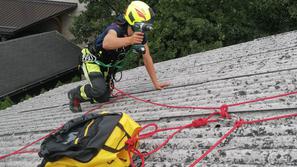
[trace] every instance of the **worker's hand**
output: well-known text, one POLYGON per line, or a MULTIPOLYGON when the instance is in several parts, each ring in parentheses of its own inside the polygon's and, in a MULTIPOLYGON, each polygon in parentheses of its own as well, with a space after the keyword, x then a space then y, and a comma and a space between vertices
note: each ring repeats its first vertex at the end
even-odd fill
POLYGON ((161 90, 169 86, 171 84, 167 82, 163 83, 159 83, 159 82, 155 84, 154 85, 155 89, 157 90, 161 90))
POLYGON ((142 32, 135 32, 131 35, 133 36, 128 37, 130 38, 130 41, 131 45, 136 44, 141 44, 143 41, 144 37, 144 33, 142 32))

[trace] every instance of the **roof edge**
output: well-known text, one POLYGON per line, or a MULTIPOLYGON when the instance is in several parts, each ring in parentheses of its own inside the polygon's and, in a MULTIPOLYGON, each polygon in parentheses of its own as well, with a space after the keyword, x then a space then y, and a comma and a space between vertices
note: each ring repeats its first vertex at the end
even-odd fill
POLYGON ((66 5, 70 5, 74 6, 73 5, 77 6, 77 3, 71 2, 65 2, 53 0, 52 1, 48 0, 16 0, 14 1, 18 1, 33 2, 45 4, 53 4, 66 5))
POLYGON ((9 40, 0 42, 0 45, 9 43, 17 41, 26 39, 31 38, 38 36, 49 34, 54 33, 58 35, 64 37, 57 31, 50 31, 46 32, 35 34, 30 35, 21 37, 20 38, 16 38, 9 40))

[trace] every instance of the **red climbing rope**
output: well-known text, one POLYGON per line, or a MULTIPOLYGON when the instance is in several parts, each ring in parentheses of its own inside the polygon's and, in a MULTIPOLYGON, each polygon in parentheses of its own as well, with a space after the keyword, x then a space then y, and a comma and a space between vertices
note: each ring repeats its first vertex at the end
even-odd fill
MULTIPOLYGON (((159 106, 171 108, 179 108, 202 109, 206 109, 213 110, 220 109, 220 112, 215 112, 211 114, 210 114, 209 118, 208 118, 200 120, 196 120, 198 123, 198 125, 206 125, 208 120, 211 117, 216 114, 220 114, 222 116, 221 117, 230 119, 231 117, 228 112, 228 108, 241 105, 258 102, 274 99, 291 95, 296 95, 297 91, 280 94, 278 95, 261 98, 256 99, 238 103, 230 104, 224 104, 220 107, 208 107, 186 106, 176 106, 164 104, 153 102, 149 100, 145 100, 124 92, 114 87, 114 89, 124 96, 126 96, 142 102, 148 103, 159 106)), ((220 144, 237 129, 243 125, 244 124, 252 124, 267 121, 275 120, 284 118, 295 117, 297 116, 297 114, 289 114, 287 115, 283 115, 274 117, 255 120, 249 121, 245 121, 242 119, 236 121, 232 129, 231 129, 224 135, 213 145, 200 157, 193 162, 190 166, 191 167, 195 166, 198 163, 204 158, 214 149, 220 144)), ((187 125, 179 127, 173 129, 177 129, 177 131, 176 131, 169 136, 164 142, 155 149, 151 151, 148 153, 143 154, 135 148, 128 147, 130 151, 137 155, 141 158, 142 162, 142 167, 144 166, 144 157, 156 152, 166 145, 174 136, 176 134, 183 130, 183 129, 188 128, 187 125)), ((127 145, 131 144, 131 141, 135 142, 141 139, 144 139, 164 130, 158 130, 157 125, 151 125, 155 127, 155 131, 149 132, 151 133, 146 134, 144 138, 139 137, 138 139, 132 138, 130 142, 129 139, 127 145)), ((134 167, 134 165, 132 161, 132 166, 134 167)), ((169 128, 168 130, 174 130, 169 128)))
MULTIPOLYGON (((172 108, 199 109, 214 110, 216 111, 212 113, 206 118, 202 118, 192 121, 192 123, 182 126, 178 126, 176 127, 159 129, 159 127, 155 124, 149 124, 142 127, 139 133, 148 128, 153 127, 155 130, 142 134, 140 134, 139 137, 134 137, 129 139, 126 144, 128 145, 128 151, 132 166, 135 166, 132 160, 131 152, 137 155, 141 158, 142 162, 142 166, 144 166, 144 161, 145 157, 150 155, 158 151, 163 147, 178 133, 187 128, 195 128, 207 125, 209 123, 218 121, 218 119, 210 119, 215 115, 219 115, 223 118, 231 119, 231 116, 228 111, 228 108, 241 105, 263 101, 270 100, 278 98, 297 94, 297 91, 282 94, 268 97, 260 98, 253 100, 238 103, 230 104, 225 104, 219 107, 211 107, 189 106, 180 106, 170 105, 153 102, 149 100, 145 100, 124 92, 114 87, 114 89, 118 91, 117 95, 118 94, 129 97, 136 100, 162 107, 172 108), (176 130, 171 134, 170 134, 166 140, 154 149, 146 153, 142 153, 137 149, 135 148, 137 141, 145 139, 151 137, 156 134, 160 132, 167 131, 171 131, 176 130), (219 113, 217 110, 220 110, 219 113)), ((237 129, 246 124, 253 124, 268 121, 286 118, 295 117, 297 116, 297 113, 293 114, 290 114, 261 119, 247 121, 247 120, 240 119, 236 121, 231 129, 225 134, 213 145, 202 155, 193 162, 190 166, 191 167, 195 166, 198 163, 204 158, 220 144, 237 129)), ((31 153, 36 153, 36 150, 29 151, 25 149, 43 140, 57 131, 63 127, 63 125, 55 129, 50 133, 23 147, 18 150, 8 154, 0 156, 0 160, 4 159, 10 156, 18 154, 31 153)), ((84 113, 87 114, 102 107, 102 106, 106 104, 111 103, 122 97, 118 96, 114 100, 100 105, 84 113)))
MULTIPOLYGON (((19 149, 8 154, 1 156, 0 155, 0 160, 4 159, 11 156, 20 154, 31 153, 35 153, 39 151, 33 150, 24 150, 31 146, 43 140, 51 135, 55 133, 59 130, 64 126, 64 124, 59 127, 51 131, 51 132, 44 136, 36 140, 31 143, 30 143, 19 149)), ((102 104, 91 109, 85 113, 83 114, 85 115, 98 109, 102 107, 103 105, 107 104, 112 103, 117 100, 121 98, 122 97, 118 97, 113 100, 105 103, 102 103, 102 104)))
POLYGON ((296 95, 297 93, 297 91, 293 91, 295 92, 290 92, 277 95, 273 96, 270 96, 262 98, 258 98, 256 99, 243 102, 231 104, 227 105, 230 107, 238 106, 246 104, 258 102, 270 100, 278 98, 287 96, 292 95, 296 95))
POLYGON ((246 104, 253 103, 270 100, 291 95, 296 95, 297 93, 297 91, 285 93, 277 95, 265 97, 263 98, 259 98, 252 100, 237 103, 229 104, 225 104, 220 107, 212 107, 194 106, 179 106, 163 104, 155 102, 153 102, 149 100, 142 99, 138 97, 134 96, 119 89, 115 87, 113 89, 117 90, 118 92, 124 96, 130 97, 131 98, 135 100, 151 104, 158 106, 170 108, 174 108, 183 109, 181 108, 188 109, 201 109, 212 110, 221 109, 222 111, 222 108, 227 109, 225 108, 231 107, 238 106, 246 104))
MULTIPOLYGON (((146 134, 140 134, 139 137, 133 137, 129 139, 126 143, 128 146, 128 150, 131 162, 132 167, 136 167, 135 166, 132 160, 131 154, 130 152, 140 157, 142 163, 141 167, 144 167, 145 163, 144 158, 158 151, 162 148, 178 133, 187 128, 195 128, 199 127, 204 126, 211 122, 216 122, 219 120, 209 120, 209 118, 201 118, 193 121, 192 123, 182 126, 175 127, 171 128, 167 128, 159 129, 157 125, 153 123, 145 125, 140 131, 139 133, 145 129, 150 128, 148 127, 153 127, 154 129, 153 131, 145 133, 146 134), (170 131, 171 130, 176 130, 175 132, 168 136, 166 140, 154 149, 146 153, 142 153, 137 149, 135 147, 136 143, 138 143, 140 139, 141 140, 151 137, 156 134, 160 132, 166 131, 170 131)), ((228 131, 215 143, 202 155, 198 158, 191 164, 190 163, 190 167, 193 167, 203 159, 219 145, 238 128, 245 124, 253 124, 268 121, 276 120, 286 118, 296 117, 297 113, 293 114, 290 114, 272 117, 268 118, 253 120, 248 121, 241 119, 237 120, 234 124, 232 128, 228 131)))
POLYGON ((151 100, 147 100, 139 98, 130 94, 126 93, 121 90, 116 88, 115 86, 114 89, 118 91, 118 92, 124 96, 126 96, 136 100, 141 101, 143 102, 152 104, 158 106, 170 108, 183 109, 203 109, 210 110, 221 109, 218 107, 207 107, 191 106, 179 106, 164 104, 159 103, 150 101, 151 100))
POLYGON ((297 113, 293 113, 295 114, 290 114, 278 116, 261 119, 253 120, 248 121, 241 119, 235 122, 232 128, 225 134, 213 145, 202 155, 191 164, 190 167, 193 167, 209 154, 210 152, 220 144, 237 129, 241 127, 242 125, 247 124, 253 124, 268 121, 276 120, 286 118, 297 117, 297 113))
MULTIPOLYGON (((126 144, 128 145, 128 152, 132 152, 133 153, 138 156, 139 156, 142 161, 142 167, 144 167, 145 162, 144 161, 144 157, 146 157, 158 151, 162 148, 178 133, 187 128, 196 128, 207 125, 207 124, 212 122, 216 122, 219 120, 211 120, 208 118, 200 118, 193 121, 192 122, 192 123, 182 126, 174 127, 170 128, 166 128, 160 129, 159 128, 156 124, 152 123, 153 124, 148 124, 141 128, 139 132, 139 137, 131 137, 131 138, 127 140, 126 144), (142 140, 151 137, 156 134, 160 132, 166 131, 170 131, 173 130, 177 130, 170 135, 169 135, 167 139, 156 148, 146 153, 142 153, 137 149, 135 147, 139 140, 142 140), (143 130, 149 128, 149 127, 153 127, 155 129, 152 131, 144 134, 140 134, 143 130)), ((131 162, 132 167, 134 167, 135 166, 132 160, 131 162)), ((132 159, 132 158, 130 153, 129 153, 130 159, 131 161, 132 159)))
POLYGON ((31 143, 26 145, 19 149, 11 153, 1 156, 0 155, 0 160, 4 159, 10 156, 19 154, 30 153, 36 153, 36 151, 35 150, 31 151, 26 151, 24 150, 31 146, 43 140, 53 134, 59 130, 63 127, 63 125, 53 130, 48 134, 42 137, 31 143))

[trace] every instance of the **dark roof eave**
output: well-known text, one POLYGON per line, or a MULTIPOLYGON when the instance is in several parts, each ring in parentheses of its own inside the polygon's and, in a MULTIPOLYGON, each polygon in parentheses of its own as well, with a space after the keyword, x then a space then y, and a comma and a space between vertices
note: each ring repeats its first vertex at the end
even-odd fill
POLYGON ((0 36, 14 36, 14 32, 0 31, 0 36))
POLYGON ((57 78, 61 77, 72 72, 77 71, 77 66, 74 67, 69 69, 61 73, 53 75, 51 77, 44 79, 38 81, 22 87, 12 91, 4 94, 2 95, 0 95, 0 99, 4 99, 6 97, 13 96, 17 94, 25 91, 35 87, 36 86, 41 84, 39 83, 45 83, 57 78))

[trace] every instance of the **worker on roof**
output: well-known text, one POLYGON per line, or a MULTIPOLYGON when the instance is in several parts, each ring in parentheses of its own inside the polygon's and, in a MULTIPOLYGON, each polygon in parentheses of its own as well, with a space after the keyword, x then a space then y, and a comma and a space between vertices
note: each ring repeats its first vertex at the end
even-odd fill
POLYGON ((119 64, 125 56, 126 54, 131 52, 140 54, 143 58, 144 64, 153 84, 156 90, 160 90, 168 86, 170 83, 160 83, 157 78, 151 55, 149 49, 145 32, 151 30, 154 16, 153 10, 145 3, 141 1, 132 1, 126 10, 125 14, 118 16, 115 22, 111 24, 96 38, 95 42, 82 50, 82 68, 84 72, 84 76, 88 80, 88 84, 83 85, 73 89, 68 92, 68 97, 70 101, 69 105, 72 112, 82 112, 80 103, 85 101, 96 102, 105 102, 109 100, 110 96, 110 87, 114 77, 114 75, 118 68, 119 64))

